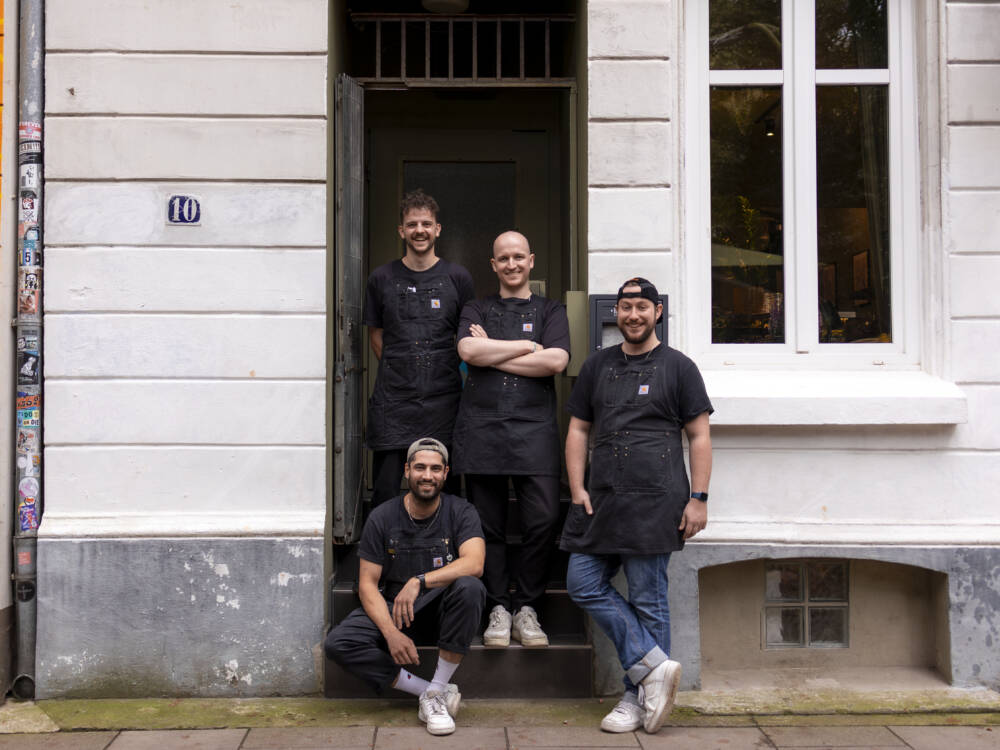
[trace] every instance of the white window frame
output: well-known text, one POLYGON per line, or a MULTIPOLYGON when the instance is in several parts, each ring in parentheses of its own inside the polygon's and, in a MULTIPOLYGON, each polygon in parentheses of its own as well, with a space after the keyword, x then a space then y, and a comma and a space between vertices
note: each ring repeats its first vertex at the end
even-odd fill
POLYGON ((888 0, 888 69, 815 70, 815 10, 812 2, 781 0, 782 70, 708 70, 709 1, 687 0, 685 7, 684 135, 685 143, 685 233, 683 271, 686 282, 686 349, 705 369, 917 370, 920 366, 919 347, 924 306, 920 304, 921 244, 919 240, 920 204, 914 13, 910 0, 888 0), (709 86, 782 85, 783 209, 786 339, 782 344, 711 344, 711 219, 709 86), (888 83, 890 256, 892 343, 820 343, 818 327, 818 259, 817 248, 815 87, 821 85, 847 85, 888 83))

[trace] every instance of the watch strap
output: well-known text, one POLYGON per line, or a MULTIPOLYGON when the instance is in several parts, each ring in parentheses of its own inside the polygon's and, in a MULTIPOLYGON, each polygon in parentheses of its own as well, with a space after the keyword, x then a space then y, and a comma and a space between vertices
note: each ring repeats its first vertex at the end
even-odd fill
POLYGON ((707 502, 709 496, 707 492, 694 492, 689 496, 693 499, 696 499, 703 502, 707 502))

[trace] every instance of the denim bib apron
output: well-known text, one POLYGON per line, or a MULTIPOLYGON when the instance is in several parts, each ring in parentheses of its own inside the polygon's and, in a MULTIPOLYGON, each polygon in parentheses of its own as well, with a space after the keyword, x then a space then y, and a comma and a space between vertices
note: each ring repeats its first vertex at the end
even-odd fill
MULTIPOLYGON (((553 377, 528 377, 510 374, 495 368, 470 366, 463 391, 455 432, 453 468, 459 473, 486 474, 550 475, 559 474, 559 437, 556 416, 556 400, 553 377)), ((495 297, 484 316, 483 326, 489 338, 501 340, 528 340, 540 342, 544 325, 545 299, 533 295, 528 299, 495 297)))
POLYGON ((667 384, 663 365, 654 357, 647 360, 614 360, 596 377, 594 398, 596 419, 592 427, 593 446, 590 457, 589 492, 594 514, 588 517, 580 505, 572 505, 563 532, 562 547, 569 551, 596 554, 658 554, 683 548, 682 534, 677 529, 689 496, 689 483, 684 463, 680 425, 666 416, 662 401, 666 394, 667 384))
POLYGON ((458 322, 459 292, 445 270, 436 271, 441 261, 432 269, 408 276, 395 275, 383 291, 383 349, 373 392, 369 400, 367 432, 368 448, 375 450, 406 448, 414 439, 430 436, 450 445, 461 389, 460 363, 454 340, 458 322))

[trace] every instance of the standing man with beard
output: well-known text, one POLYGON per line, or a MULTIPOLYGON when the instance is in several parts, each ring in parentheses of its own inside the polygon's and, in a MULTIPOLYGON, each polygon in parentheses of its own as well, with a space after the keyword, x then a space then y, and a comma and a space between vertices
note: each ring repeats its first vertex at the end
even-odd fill
POLYGON ((663 310, 655 285, 639 277, 627 280, 618 291, 616 318, 625 342, 592 354, 584 364, 567 405, 571 417, 565 450, 572 502, 561 537, 561 547, 570 553, 566 582, 571 599, 589 614, 614 644, 625 674, 623 698, 603 720, 600 727, 608 732, 658 731, 671 710, 681 675, 681 665, 670 659, 670 626, 667 593, 669 556, 706 526, 708 490, 712 459, 709 416, 713 410, 697 367, 689 358, 658 340, 654 327, 663 310), (611 585, 611 578, 623 568, 628 584, 627 600, 611 585), (690 485, 684 464, 681 430, 689 440, 690 485), (589 488, 583 483, 591 440, 589 488))
POLYGON ((407 451, 405 470, 409 491, 375 508, 365 523, 358 551, 360 557, 359 594, 362 605, 328 633, 324 645, 328 657, 372 686, 379 695, 389 686, 420 697, 418 716, 431 734, 441 735, 453 733, 460 700, 457 686, 449 682, 476 634, 485 600, 485 589, 480 581, 485 555, 481 527, 475 509, 463 499, 441 492, 448 473, 448 449, 439 441, 429 437, 415 441, 407 451), (412 674, 404 667, 420 663, 413 636, 435 638, 439 649, 436 671, 430 683, 412 674))
MULTIPOLYGON (((366 288, 364 322, 369 328, 370 345, 379 363, 375 385, 368 404, 367 445, 373 452, 373 508, 398 494, 408 445, 418 437, 430 436, 449 447, 462 387, 455 337, 462 306, 474 297, 473 280, 465 268, 436 256, 436 243, 442 229, 436 218, 440 209, 433 198, 419 190, 406 194, 401 202, 398 232, 405 245, 405 256, 377 268, 369 277, 366 288)), ((459 474, 447 485, 448 492, 459 492, 459 474)))
POLYGON ((559 302, 531 294, 529 282, 535 260, 525 236, 510 230, 495 238, 491 265, 499 281, 499 293, 468 303, 463 310, 459 327, 458 352, 469 368, 455 429, 455 469, 465 477, 467 496, 480 514, 486 541, 486 564, 483 578, 492 610, 483 638, 487 647, 506 647, 513 638, 526 647, 547 647, 549 639, 540 626, 534 605, 544 592, 546 568, 553 545, 559 510, 560 447, 554 376, 565 369, 569 359, 570 339, 566 310, 559 302), (517 499, 522 534, 515 591, 511 595, 506 536, 510 481, 517 499))

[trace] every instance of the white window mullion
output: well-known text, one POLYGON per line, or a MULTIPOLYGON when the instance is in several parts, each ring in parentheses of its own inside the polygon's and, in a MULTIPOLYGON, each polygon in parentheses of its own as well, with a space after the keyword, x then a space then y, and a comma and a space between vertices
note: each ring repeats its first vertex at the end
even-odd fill
POLYGON ((785 173, 792 176, 786 179, 786 217, 795 217, 791 233, 791 247, 785 246, 788 341, 794 344, 796 353, 815 352, 818 346, 818 284, 816 188, 817 173, 816 166, 815 17, 813 4, 785 0, 782 11, 788 11, 783 26, 789 30, 789 43, 784 45, 786 80, 786 106, 792 120, 791 137, 785 148, 785 173))

